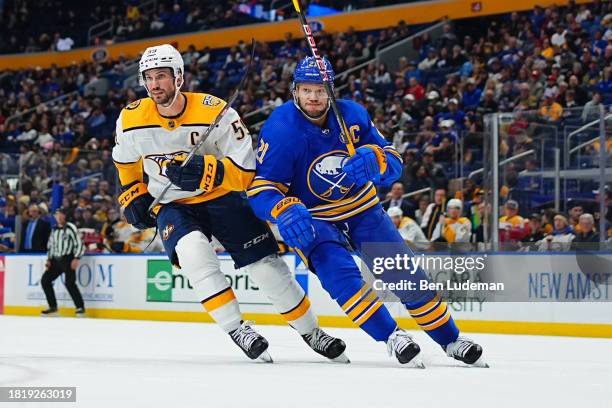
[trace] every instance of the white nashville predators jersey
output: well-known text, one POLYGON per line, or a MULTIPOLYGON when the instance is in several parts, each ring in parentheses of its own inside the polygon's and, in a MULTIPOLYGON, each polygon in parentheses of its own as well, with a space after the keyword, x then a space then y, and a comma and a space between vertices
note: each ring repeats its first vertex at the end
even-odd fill
MULTIPOLYGON (((157 197, 169 180, 166 176, 166 167, 176 156, 185 155, 195 146, 227 102, 208 94, 200 93, 182 93, 185 98, 185 107, 181 113, 173 117, 165 117, 159 114, 155 103, 150 97, 133 102, 122 110, 116 124, 116 144, 113 149, 112 156, 119 173, 121 184, 125 186, 134 182, 144 182, 144 174, 148 176, 147 187, 149 192, 153 197, 157 197)), ((197 153, 201 155, 212 155, 224 163, 224 181, 208 193, 198 190, 191 192, 182 190, 173 184, 162 199, 161 204, 173 201, 189 204, 210 200, 224 195, 231 191, 242 191, 248 187, 255 175, 255 157, 252 147, 252 139, 246 127, 235 110, 230 108, 222 118, 217 128, 213 130, 197 153)))

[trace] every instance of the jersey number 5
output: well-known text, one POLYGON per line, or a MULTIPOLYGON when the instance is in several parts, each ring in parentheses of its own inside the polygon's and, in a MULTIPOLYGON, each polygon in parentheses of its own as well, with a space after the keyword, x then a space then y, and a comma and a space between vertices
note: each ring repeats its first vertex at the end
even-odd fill
POLYGON ((234 131, 237 136, 237 140, 242 140, 245 136, 249 134, 248 130, 244 124, 241 119, 232 122, 231 124, 234 131))

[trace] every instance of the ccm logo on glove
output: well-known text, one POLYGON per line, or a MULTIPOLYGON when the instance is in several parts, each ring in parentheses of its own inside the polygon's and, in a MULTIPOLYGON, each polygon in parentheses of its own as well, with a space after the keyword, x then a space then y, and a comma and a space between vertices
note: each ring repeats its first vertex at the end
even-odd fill
POLYGON ((123 193, 119 196, 118 200, 120 204, 124 209, 124 214, 128 222, 139 230, 150 228, 156 226, 156 221, 149 213, 148 209, 154 199, 148 192, 147 185, 142 182, 135 182, 134 184, 121 187, 124 189, 123 193))
POLYGON ((148 193, 147 185, 144 183, 137 183, 130 187, 120 195, 118 201, 121 206, 125 207, 138 197, 148 193))
POLYGON ((206 161, 206 166, 204 170, 204 174, 199 188, 207 192, 213 189, 217 165, 217 161, 215 160, 213 161, 206 161))
POLYGON ((224 174, 224 167, 222 162, 217 160, 213 155, 197 156, 196 154, 187 164, 183 166, 184 157, 175 158, 166 168, 166 174, 172 183, 185 191, 195 191, 199 189, 206 193, 222 183, 224 174))

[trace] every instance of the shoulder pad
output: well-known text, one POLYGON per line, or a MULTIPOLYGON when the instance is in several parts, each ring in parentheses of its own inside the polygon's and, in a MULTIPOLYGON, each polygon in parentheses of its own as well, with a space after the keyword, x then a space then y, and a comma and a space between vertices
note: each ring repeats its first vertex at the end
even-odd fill
POLYGON ((156 118, 156 110, 154 101, 150 98, 146 97, 135 101, 127 105, 121 112, 121 126, 124 131, 131 128, 150 125, 152 118, 156 118))

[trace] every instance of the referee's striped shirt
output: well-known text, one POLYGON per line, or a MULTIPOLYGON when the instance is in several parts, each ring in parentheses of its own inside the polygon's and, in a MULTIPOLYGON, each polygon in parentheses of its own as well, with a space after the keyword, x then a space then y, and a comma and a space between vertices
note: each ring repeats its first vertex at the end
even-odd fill
POLYGON ((73 223, 68 222, 62 227, 56 225, 52 230, 48 243, 48 258, 58 258, 70 255, 76 258, 82 257, 85 251, 85 247, 81 239, 76 226, 73 223))

